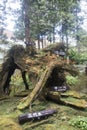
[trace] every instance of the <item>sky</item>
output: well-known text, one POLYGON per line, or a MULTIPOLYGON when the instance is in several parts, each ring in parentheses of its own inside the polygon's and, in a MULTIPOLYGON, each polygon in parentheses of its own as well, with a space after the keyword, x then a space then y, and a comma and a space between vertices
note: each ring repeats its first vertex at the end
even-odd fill
POLYGON ((87 32, 87 2, 86 4, 85 0, 82 0, 81 4, 81 8, 82 12, 81 15, 84 16, 84 22, 82 26, 84 30, 85 29, 87 32))
MULTIPOLYGON (((13 15, 10 13, 8 17, 7 15, 7 29, 11 31, 15 30, 14 29, 14 23, 15 25, 14 20, 15 19, 13 15)), ((13 2, 10 1, 12 0, 9 0, 7 6, 7 7, 11 7, 13 9, 20 9, 20 3, 17 1, 19 0, 15 0, 14 4, 13 2)))

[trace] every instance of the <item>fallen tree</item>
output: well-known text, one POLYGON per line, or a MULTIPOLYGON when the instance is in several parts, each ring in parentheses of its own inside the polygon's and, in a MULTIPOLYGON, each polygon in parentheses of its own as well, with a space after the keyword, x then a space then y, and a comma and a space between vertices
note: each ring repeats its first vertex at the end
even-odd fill
MULTIPOLYGON (((51 62, 46 68, 42 74, 39 80, 30 94, 28 94, 28 96, 22 99, 17 107, 17 109, 21 109, 20 110, 27 108, 28 107, 32 108, 31 107, 34 100, 43 95, 44 97, 49 99, 55 102, 66 105, 79 108, 83 109, 87 107, 87 102, 85 100, 81 99, 81 97, 78 92, 72 91, 71 89, 71 92, 67 86, 64 90, 64 91, 63 90, 61 86, 64 85, 66 85, 66 79, 64 73, 66 70, 70 72, 70 69, 69 69, 65 67, 64 68, 64 63, 62 62, 54 61, 56 62, 51 62), (54 91, 53 89, 53 91, 50 89, 54 87, 55 86, 59 88, 59 91, 54 91), (71 102, 70 100, 68 101, 66 97, 70 97, 72 98, 71 102), (65 93, 65 97, 66 98, 62 98, 62 95, 63 97, 65 93), (58 73, 59 75, 61 77, 58 77, 58 73), (66 93, 67 91, 67 89, 69 93, 66 93), (62 93, 62 92, 65 92, 63 94, 62 93)), ((71 71, 71 73, 75 71, 76 72, 75 70, 71 71)))
POLYGON ((45 71, 44 71, 40 78, 35 87, 31 93, 32 94, 30 94, 20 102, 20 104, 16 107, 19 109, 23 109, 29 106, 30 106, 33 101, 34 99, 35 101, 35 98, 39 95, 42 90, 46 85, 46 83, 48 79, 48 76, 49 78, 52 72, 55 67, 61 66, 61 62, 59 63, 57 62, 53 63, 53 62, 48 66, 47 67, 45 71))
MULTIPOLYGON (((29 54, 25 51, 27 50, 21 46, 14 46, 16 47, 12 47, 8 52, 5 60, 3 64, 2 63, 2 68, 0 72, 0 93, 1 93, 6 90, 5 89, 9 88, 9 85, 11 81, 11 77, 16 69, 20 69, 21 73, 22 73, 22 77, 25 84, 26 90, 28 87, 28 86, 26 78, 26 73, 28 74, 29 78, 32 83, 33 88, 34 88, 31 93, 28 94, 28 96, 22 99, 17 107, 19 109, 23 109, 32 105, 33 101, 41 95, 43 95, 45 98, 48 97, 51 99, 57 100, 58 103, 58 101, 62 103, 66 102, 62 100, 61 97, 61 92, 57 92, 56 96, 55 97, 55 92, 51 92, 50 88, 52 88, 56 86, 60 88, 61 89, 62 87, 60 86, 67 86, 66 81, 65 73, 67 72, 73 75, 77 75, 78 73, 78 71, 71 65, 67 65, 66 61, 63 57, 61 58, 57 55, 53 53, 55 50, 55 49, 51 47, 52 51, 50 49, 42 50, 41 52, 37 53, 33 56, 27 55, 29 54)), ((84 102, 84 109, 86 106, 86 102, 84 102)), ((71 104, 68 102, 64 103, 67 104, 71 104)), ((70 89, 66 87, 66 91, 68 89, 70 89)), ((72 103, 72 105, 76 105, 74 104, 72 103)), ((82 103, 80 106, 82 107, 82 103)))
MULTIPOLYGON (((26 71, 29 75, 30 81, 31 79, 33 84, 35 82, 36 83, 39 78, 41 73, 52 60, 55 61, 57 58, 57 56, 53 54, 48 55, 50 54, 48 53, 52 51, 51 50, 46 52, 43 51, 37 54, 36 55, 36 52, 34 56, 29 55, 29 54, 23 46, 19 45, 16 45, 14 46, 8 51, 6 57, 5 55, 4 61, 1 68, 0 73, 0 93, 3 94, 3 92, 9 93, 8 91, 11 79, 11 77, 13 74, 15 70, 16 69, 20 69, 20 70, 22 74, 22 76, 26 89, 28 89, 28 85, 26 79, 26 71), (32 81, 34 80, 34 82, 32 81)), ((53 47, 54 49, 54 46, 53 47)))

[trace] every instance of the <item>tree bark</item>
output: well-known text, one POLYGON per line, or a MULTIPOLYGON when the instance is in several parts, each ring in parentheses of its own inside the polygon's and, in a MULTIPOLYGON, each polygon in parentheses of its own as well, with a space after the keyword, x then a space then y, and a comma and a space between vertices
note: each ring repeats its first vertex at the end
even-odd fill
POLYGON ((26 46, 27 46, 29 42, 30 44, 30 26, 29 13, 29 0, 25 0, 27 1, 23 0, 23 14, 24 18, 25 32, 25 38, 26 46))
POLYGON ((31 105, 33 101, 37 98, 40 93, 45 86, 46 82, 52 71, 55 67, 62 64, 62 63, 55 62, 51 62, 49 66, 48 64, 48 66, 44 72, 41 76, 40 79, 31 93, 32 94, 30 94, 25 98, 21 101, 17 107, 17 108, 21 110, 31 105))

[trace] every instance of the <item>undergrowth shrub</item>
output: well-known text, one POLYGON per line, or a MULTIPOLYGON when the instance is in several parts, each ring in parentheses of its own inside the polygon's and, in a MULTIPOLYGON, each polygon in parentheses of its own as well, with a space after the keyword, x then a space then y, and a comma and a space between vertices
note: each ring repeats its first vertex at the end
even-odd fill
POLYGON ((76 51, 72 50, 69 52, 69 56, 71 60, 73 60, 78 64, 82 63, 81 62, 81 54, 78 54, 76 51))
POLYGON ((67 75, 66 78, 66 83, 71 86, 75 86, 79 79, 78 80, 78 76, 75 77, 70 75, 67 75))
POLYGON ((81 129, 82 130, 87 130, 87 117, 79 116, 75 118, 74 118, 71 120, 70 120, 69 124, 73 126, 81 129))

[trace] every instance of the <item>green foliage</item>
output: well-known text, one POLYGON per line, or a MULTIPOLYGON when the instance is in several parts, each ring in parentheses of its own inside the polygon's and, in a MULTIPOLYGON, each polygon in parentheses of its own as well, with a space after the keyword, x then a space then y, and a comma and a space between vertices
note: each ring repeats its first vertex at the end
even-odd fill
POLYGON ((69 53, 69 55, 70 59, 74 61, 78 64, 81 64, 85 62, 86 60, 87 62, 87 53, 85 52, 81 53, 77 53, 77 51, 71 50, 69 53))
POLYGON ((78 76, 74 77, 70 75, 67 75, 66 77, 66 81, 68 85, 73 86, 75 86, 78 81, 78 76))
POLYGON ((74 118, 70 121, 70 125, 74 126, 75 127, 79 128, 83 130, 87 130, 87 117, 77 116, 79 117, 74 118))
POLYGON ((81 55, 81 62, 84 63, 84 61, 87 65, 87 52, 83 52, 81 55))
POLYGON ((69 55, 70 59, 74 61, 78 64, 81 63, 81 54, 77 53, 77 51, 71 50, 69 53, 69 55))

